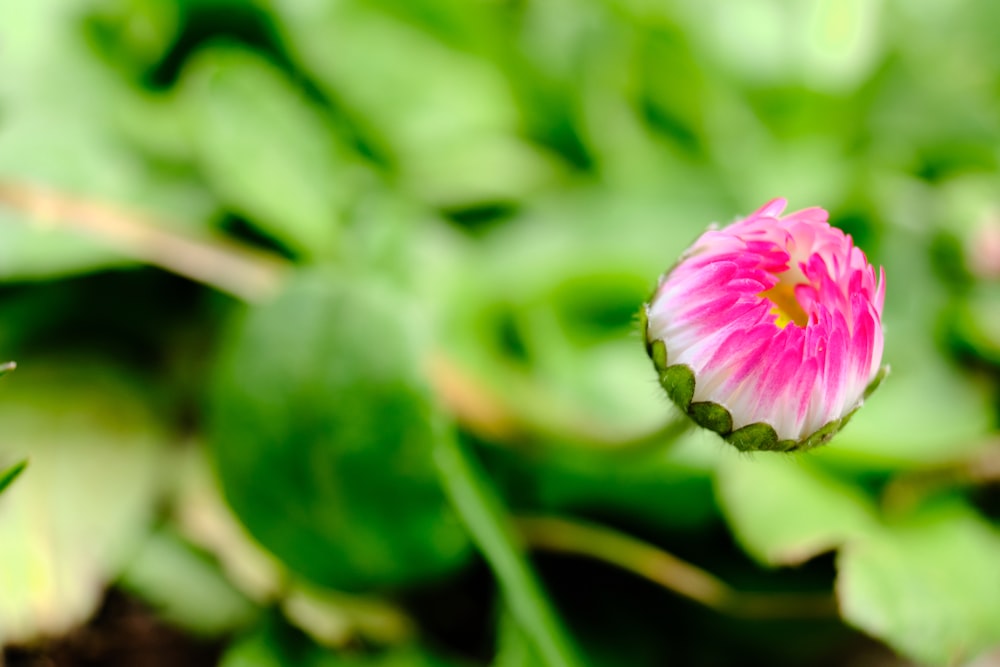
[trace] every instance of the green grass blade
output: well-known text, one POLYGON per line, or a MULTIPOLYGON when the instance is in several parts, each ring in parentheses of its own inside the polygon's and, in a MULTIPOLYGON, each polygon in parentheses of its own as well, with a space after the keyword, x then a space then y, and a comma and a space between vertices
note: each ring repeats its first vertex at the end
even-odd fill
POLYGON ((509 518, 489 480, 480 466, 453 435, 449 434, 440 438, 436 450, 436 461, 444 486, 457 512, 496 576, 511 614, 531 642, 547 667, 580 667, 582 664, 514 535, 509 518))
POLYGON ((1 473, 0 474, 0 494, 20 475, 27 466, 27 459, 18 463, 1 473))

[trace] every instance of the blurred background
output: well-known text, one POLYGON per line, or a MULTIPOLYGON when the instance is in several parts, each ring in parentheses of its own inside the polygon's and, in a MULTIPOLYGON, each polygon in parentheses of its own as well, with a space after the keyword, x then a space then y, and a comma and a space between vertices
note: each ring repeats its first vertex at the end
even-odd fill
POLYGON ((1000 4, 961 0, 35 0, 0 3, 0 357, 20 366, 0 383, 0 469, 29 458, 28 469, 0 497, 0 640, 6 665, 442 666, 556 667, 545 641, 575 645, 581 666, 687 665, 994 665, 1000 663, 1000 442, 997 437, 1000 360, 1000 4), (887 273, 886 356, 893 374, 832 445, 801 456, 738 455, 714 435, 680 430, 644 353, 634 318, 658 277, 710 222, 727 223, 780 195, 795 209, 821 205, 887 273), (520 606, 503 593, 477 546, 497 526, 511 526, 506 542, 522 545, 544 592, 520 606), (478 516, 461 484, 470 481, 501 501, 478 516), (471 469, 448 468, 432 454, 439 447, 468 454, 471 469), (524 608, 552 611, 560 621, 534 626, 524 608))

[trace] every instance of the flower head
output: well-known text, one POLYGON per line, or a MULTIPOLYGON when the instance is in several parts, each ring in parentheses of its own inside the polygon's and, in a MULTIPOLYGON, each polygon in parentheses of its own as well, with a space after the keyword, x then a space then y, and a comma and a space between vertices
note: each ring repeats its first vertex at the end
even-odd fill
POLYGON ((825 443, 841 428, 882 378, 884 270, 876 271, 850 237, 827 223, 827 211, 814 207, 779 217, 787 202, 776 198, 748 217, 722 229, 705 231, 662 279, 645 312, 646 347, 672 400, 698 423, 719 433, 740 449, 804 449, 825 443))

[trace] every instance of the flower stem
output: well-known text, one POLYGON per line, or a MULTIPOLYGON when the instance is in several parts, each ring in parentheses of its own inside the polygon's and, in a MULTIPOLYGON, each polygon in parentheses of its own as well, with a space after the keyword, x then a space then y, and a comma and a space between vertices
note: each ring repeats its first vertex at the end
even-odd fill
POLYGON ((796 594, 761 594, 739 592, 713 575, 654 546, 606 527, 558 517, 519 517, 515 523, 528 545, 538 549, 593 558, 631 572, 684 597, 720 612, 736 616, 758 618, 828 618, 837 615, 834 600, 830 595, 796 594))
POLYGON ((550 604, 517 539, 501 501, 479 465, 455 436, 448 434, 440 438, 435 450, 435 458, 442 482, 459 516, 496 576, 510 613, 547 667, 580 667, 582 663, 550 604))

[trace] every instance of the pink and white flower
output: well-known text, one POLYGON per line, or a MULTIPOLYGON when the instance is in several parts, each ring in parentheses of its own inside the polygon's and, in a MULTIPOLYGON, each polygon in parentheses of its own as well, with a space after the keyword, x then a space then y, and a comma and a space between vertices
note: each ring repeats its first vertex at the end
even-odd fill
POLYGON ((842 427, 882 377, 883 334, 881 320, 885 285, 883 269, 876 278, 875 270, 849 236, 828 224, 828 212, 814 207, 779 217, 787 202, 776 198, 748 217, 722 229, 705 231, 662 279, 650 303, 645 307, 647 349, 659 371, 661 383, 675 402, 699 423, 718 432, 740 449, 804 449, 826 442, 842 427))

